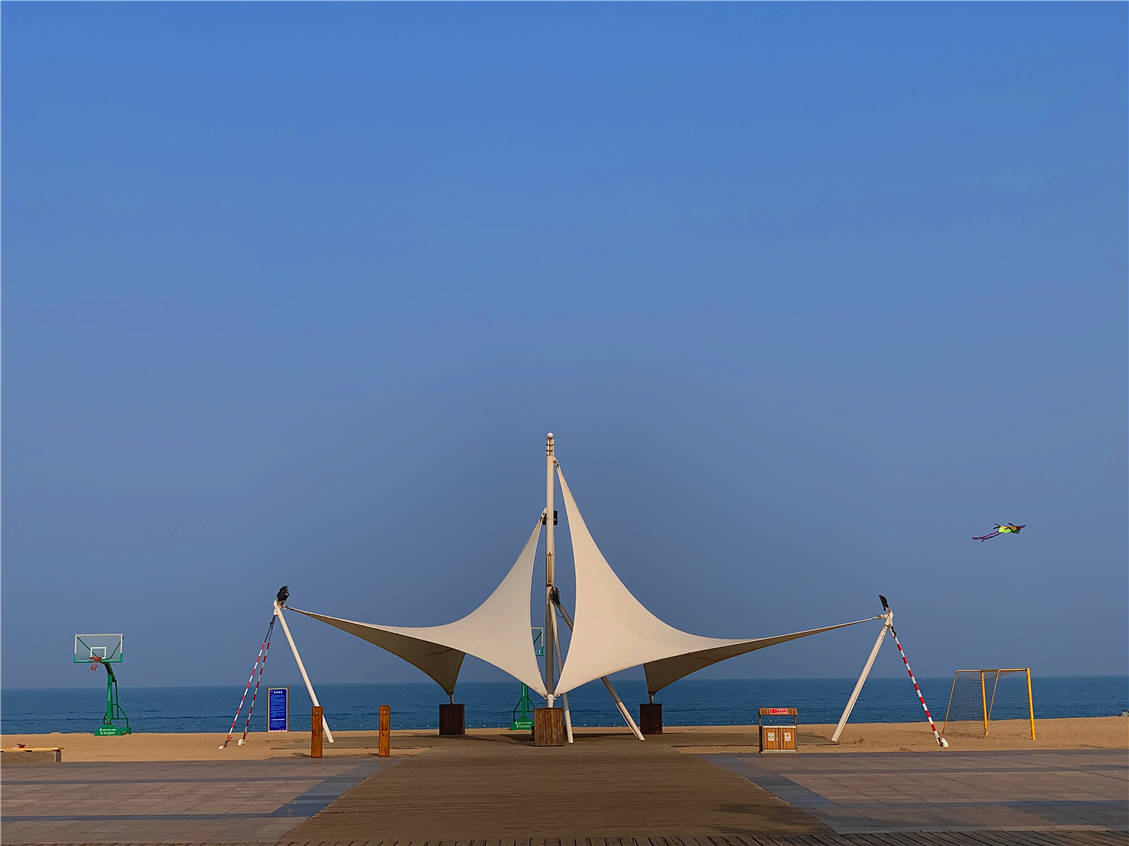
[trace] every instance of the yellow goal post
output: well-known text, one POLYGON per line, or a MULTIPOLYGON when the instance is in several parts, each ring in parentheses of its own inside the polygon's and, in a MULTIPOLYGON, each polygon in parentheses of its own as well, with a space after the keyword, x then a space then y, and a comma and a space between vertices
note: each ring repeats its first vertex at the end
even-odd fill
POLYGON ((974 722, 982 725, 983 735, 988 737, 1001 678, 1009 674, 1023 674, 1026 682, 1026 714, 1032 741, 1036 739, 1030 667, 1014 668, 994 668, 960 669, 955 671, 946 712, 943 733, 951 731, 959 733, 958 725, 974 722))

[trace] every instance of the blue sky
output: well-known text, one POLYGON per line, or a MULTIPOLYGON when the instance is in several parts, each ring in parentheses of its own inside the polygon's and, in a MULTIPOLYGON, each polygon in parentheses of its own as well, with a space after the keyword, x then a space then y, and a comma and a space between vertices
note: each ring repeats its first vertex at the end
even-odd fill
MULTIPOLYGON (((475 606, 510 566, 543 503, 543 433, 557 432, 559 457, 593 534, 625 583, 662 619, 700 634, 753 637, 870 615, 885 592, 918 675, 948 676, 958 666, 1030 665, 1036 674, 1126 674, 1129 661, 1129 570, 1127 566, 1127 10, 1124 4, 321 5, 5 4, 3 8, 3 686, 82 686, 69 657, 74 631, 125 631, 130 684, 243 684, 280 583, 299 607, 392 624, 445 623, 475 606), (1029 524, 1021 536, 971 543, 999 520, 1029 524)), ((874 633, 850 630, 753 654, 712 669, 713 676, 853 676, 874 633)), ((293 627, 317 681, 424 681, 415 669, 329 628, 298 618, 293 627)), ((465 679, 499 678, 488 666, 468 661, 465 679)), ((882 676, 903 672, 894 652, 876 666, 882 676)))

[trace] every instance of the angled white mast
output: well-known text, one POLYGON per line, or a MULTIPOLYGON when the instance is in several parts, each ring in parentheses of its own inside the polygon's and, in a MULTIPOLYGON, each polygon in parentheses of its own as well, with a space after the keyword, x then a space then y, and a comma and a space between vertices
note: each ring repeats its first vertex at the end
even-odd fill
POLYGON ((831 737, 832 742, 837 742, 855 705, 885 637, 892 626, 893 612, 887 608, 884 614, 885 618, 884 624, 877 637, 841 716, 831 737))
MULTIPOLYGON (((294 656, 297 665, 313 706, 321 706, 307 672, 305 666, 298 651, 294 640, 282 611, 283 605, 277 598, 273 605, 273 612, 281 624, 283 631, 294 656)), ((325 736, 329 743, 333 743, 334 739, 323 711, 322 725, 325 736)), ((242 745, 242 739, 239 744, 242 745)))

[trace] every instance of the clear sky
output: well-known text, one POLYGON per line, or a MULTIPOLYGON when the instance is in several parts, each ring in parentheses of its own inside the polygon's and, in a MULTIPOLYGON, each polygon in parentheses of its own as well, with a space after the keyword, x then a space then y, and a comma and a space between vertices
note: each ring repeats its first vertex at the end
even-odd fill
MULTIPOLYGON (((75 631, 125 631, 128 684, 243 684, 279 584, 289 584, 295 606, 402 626, 445 623, 476 606, 508 569, 544 503, 544 432, 557 432, 559 457, 597 541, 626 584, 660 617, 692 632, 729 637, 772 634, 870 615, 885 592, 917 674, 947 677, 957 666, 1031 666, 1036 674, 1126 674, 1129 661, 1129 570, 1127 563, 1127 8, 1125 4, 520 5, 4 4, 2 11, 3 345, 3 685, 80 687, 90 680, 69 662, 75 631), (999 520, 1027 523, 1022 536, 972 543, 999 520)), ((854 676, 874 635, 871 629, 826 635, 720 664, 713 676, 854 676)), ((317 682, 427 680, 412 667, 326 626, 297 617, 292 625, 317 682)), ((500 678, 490 667, 468 660, 466 679, 500 678)), ((902 673, 894 652, 875 671, 902 673)), ((565 547, 561 593, 572 602, 565 547)))

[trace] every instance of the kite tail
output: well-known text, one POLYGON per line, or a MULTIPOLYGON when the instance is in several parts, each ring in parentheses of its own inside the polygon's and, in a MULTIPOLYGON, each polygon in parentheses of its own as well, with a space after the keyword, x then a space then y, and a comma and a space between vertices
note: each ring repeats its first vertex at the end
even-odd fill
POLYGON ((1001 533, 997 530, 984 536, 976 537, 971 538, 975 541, 983 542, 1000 534, 1001 533))

